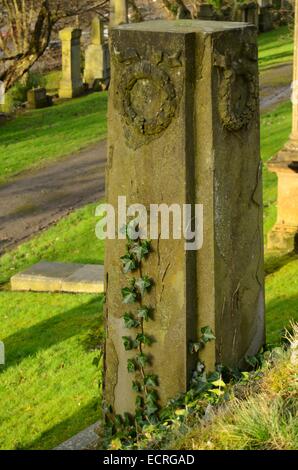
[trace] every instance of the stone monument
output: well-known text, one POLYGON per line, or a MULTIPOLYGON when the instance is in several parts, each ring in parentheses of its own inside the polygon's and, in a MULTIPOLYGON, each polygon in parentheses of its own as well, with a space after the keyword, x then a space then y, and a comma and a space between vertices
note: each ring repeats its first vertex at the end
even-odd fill
POLYGON ((294 57, 292 105, 292 131, 289 140, 281 151, 268 162, 268 166, 269 170, 277 174, 278 180, 277 222, 269 233, 267 247, 271 250, 276 250, 289 251, 298 250, 298 152, 298 2, 296 2, 295 7, 294 57))
MULTIPOLYGON (((143 353, 149 354, 148 375, 158 377, 158 404, 162 405, 179 393, 187 390, 198 359, 190 350, 190 343, 198 341, 202 327, 209 327, 217 339, 208 343, 199 356, 208 371, 214 370, 216 363, 233 367, 245 365, 245 356, 255 355, 264 343, 263 213, 260 150, 257 34, 254 26, 237 23, 191 20, 161 21, 157 20, 115 27, 111 31, 111 79, 108 119, 107 201, 117 210, 119 196, 126 196, 128 204, 142 204, 150 211, 150 204, 203 204, 203 246, 198 250, 186 251, 184 239, 152 239, 152 251, 144 263, 143 273, 153 280, 153 286, 145 300, 152 310, 153 321, 145 322, 145 328, 153 342, 150 347, 145 344, 143 353)), ((132 334, 123 320, 124 311, 129 311, 127 321, 135 314, 134 305, 124 305, 121 291, 129 281, 135 283, 131 276, 122 272, 120 259, 126 251, 126 241, 118 238, 106 240, 105 278, 106 290, 106 332, 104 397, 115 413, 134 412, 137 393, 131 368, 133 351, 125 351, 122 340, 132 334)))
POLYGON ((117 25, 124 24, 128 23, 128 0, 110 0, 110 26, 112 27, 117 25))
POLYGON ((85 61, 84 82, 88 84, 89 88, 94 87, 98 82, 104 85, 104 86, 108 84, 110 76, 110 72, 109 47, 107 42, 105 42, 104 35, 104 24, 99 17, 95 17, 92 22, 91 37, 91 44, 87 47, 85 55, 85 61))
POLYGON ((59 98, 72 98, 80 95, 83 91, 83 86, 81 76, 81 48, 80 46, 81 30, 74 28, 68 27, 60 31, 59 36, 62 42, 62 79, 60 83, 59 94, 59 98))
POLYGON ((35 88, 27 91, 27 97, 28 107, 31 109, 38 109, 47 107, 52 105, 52 97, 48 95, 47 96, 46 89, 44 88, 35 88))

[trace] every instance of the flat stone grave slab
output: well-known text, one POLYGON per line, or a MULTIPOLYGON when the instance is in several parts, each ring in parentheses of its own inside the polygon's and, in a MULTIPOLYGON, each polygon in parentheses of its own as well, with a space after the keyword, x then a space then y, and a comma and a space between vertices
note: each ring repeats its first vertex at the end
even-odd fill
POLYGON ((24 271, 15 275, 11 279, 11 290, 16 291, 54 292, 87 293, 102 293, 104 290, 104 267, 101 265, 79 264, 48 262, 43 261, 36 264, 24 271))
POLYGON ((97 422, 66 441, 52 450, 68 450, 66 451, 75 450, 96 450, 98 447, 99 437, 96 431, 99 427, 101 423, 97 422))

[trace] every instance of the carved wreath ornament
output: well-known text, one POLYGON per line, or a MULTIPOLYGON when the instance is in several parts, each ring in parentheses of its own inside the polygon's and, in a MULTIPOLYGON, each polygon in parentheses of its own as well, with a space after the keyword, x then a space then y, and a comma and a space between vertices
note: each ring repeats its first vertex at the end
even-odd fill
POLYGON ((125 133, 128 144, 134 148, 136 148, 158 137, 170 124, 176 112, 178 104, 178 95, 174 84, 170 77, 168 69, 182 66, 179 58, 182 52, 177 53, 172 56, 164 52, 156 53, 152 51, 142 58, 135 49, 129 49, 123 52, 118 52, 114 50, 114 59, 126 66, 121 74, 117 88, 117 93, 119 99, 120 112, 125 124, 125 133))
POLYGON ((154 65, 147 61, 142 61, 127 69, 127 75, 121 83, 123 102, 123 109, 125 117, 128 123, 134 126, 139 133, 148 135, 159 134, 168 127, 175 114, 177 104, 175 88, 171 82, 169 75, 162 69, 154 65), (146 107, 148 104, 146 101, 146 94, 151 102, 152 111, 147 112, 146 107), (133 93, 137 86, 140 90, 139 95, 133 93), (144 92, 141 98, 141 92, 144 92))
POLYGON ((219 94, 219 113, 224 127, 230 131, 237 131, 248 125, 254 116, 258 103, 258 84, 256 76, 255 65, 256 59, 255 50, 247 43, 242 49, 238 57, 233 56, 229 51, 224 55, 216 53, 214 63, 219 68, 221 76, 219 94))

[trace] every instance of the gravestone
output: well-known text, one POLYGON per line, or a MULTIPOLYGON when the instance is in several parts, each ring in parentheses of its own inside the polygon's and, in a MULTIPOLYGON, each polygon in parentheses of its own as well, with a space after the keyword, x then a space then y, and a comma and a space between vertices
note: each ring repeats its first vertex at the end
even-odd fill
POLYGON ((268 6, 272 7, 272 1, 270 0, 258 0, 258 4, 260 8, 264 7, 268 7, 268 6))
POLYGON ((91 44, 87 47, 85 55, 85 61, 84 82, 91 88, 95 86, 93 85, 99 82, 104 85, 108 83, 110 76, 109 51, 108 43, 104 39, 104 24, 99 17, 95 17, 92 22, 91 39, 91 44))
MULTIPOLYGON (((190 342, 197 341, 202 327, 210 326, 217 339, 208 343, 200 355, 207 370, 214 370, 215 364, 224 364, 232 367, 243 366, 245 356, 256 354, 264 342, 263 216, 262 203, 262 185, 259 140, 258 64, 256 28, 242 23, 192 20, 156 21, 119 26, 111 30, 111 78, 108 119, 107 201, 117 210, 119 195, 127 196, 127 205, 142 204, 150 211, 150 204, 204 204, 203 243, 201 250, 185 251, 185 239, 152 239, 152 252, 144 263, 143 272, 155 283, 145 299, 153 310, 153 320, 145 324, 146 332, 155 340, 152 345, 144 348, 152 360, 148 366, 149 373, 158 375, 159 404, 163 405, 178 393, 187 391, 198 358, 189 349, 190 342)), ((127 361, 135 352, 124 350, 122 338, 131 334, 123 322, 123 314, 130 307, 123 304, 121 289, 126 286, 130 277, 122 272, 120 259, 126 251, 126 241, 117 237, 106 241, 105 277, 106 293, 106 333, 104 398, 107 405, 111 405, 115 413, 134 412, 136 394, 132 389, 133 374, 127 371, 127 361)))
POLYGON ((200 3, 198 6, 198 19, 201 20, 210 20, 215 19, 216 14, 214 8, 212 4, 204 3, 200 3))
POLYGON ((236 14, 236 20, 246 22, 254 25, 258 28, 258 4, 253 1, 245 3, 241 4, 238 4, 236 14))
POLYGON ((52 97, 48 96, 45 88, 36 88, 29 90, 27 93, 27 97, 28 107, 31 109, 38 109, 47 107, 52 105, 52 97))
POLYGON ((124 24, 128 23, 128 0, 110 0, 110 26, 112 27, 117 25, 124 24))
POLYGON ((59 36, 62 43, 62 78, 59 89, 59 98, 72 98, 81 95, 83 91, 83 86, 81 76, 81 47, 80 42, 81 34, 81 30, 74 28, 68 27, 60 31, 59 36))
POLYGON ((268 5, 260 7, 259 22, 259 28, 260 32, 267 32, 272 30, 273 28, 273 19, 272 8, 273 8, 271 4, 268 5))
POLYGON ((268 166, 269 170, 277 174, 278 180, 277 222, 269 233, 267 247, 271 250, 276 250, 289 251, 298 250, 298 148, 298 2, 296 2, 295 7, 294 53, 292 107, 292 132, 289 140, 281 151, 268 162, 268 166))

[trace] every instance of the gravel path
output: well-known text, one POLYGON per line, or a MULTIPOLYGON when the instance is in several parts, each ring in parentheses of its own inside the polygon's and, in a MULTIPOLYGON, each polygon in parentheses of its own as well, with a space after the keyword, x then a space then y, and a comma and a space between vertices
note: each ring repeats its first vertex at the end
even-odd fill
POLYGON ((36 233, 54 223, 73 210, 86 204, 99 200, 104 194, 104 185, 106 154, 106 141, 102 141, 94 146, 48 165, 44 168, 24 173, 10 183, 0 186, 0 254, 32 236, 36 233))

